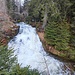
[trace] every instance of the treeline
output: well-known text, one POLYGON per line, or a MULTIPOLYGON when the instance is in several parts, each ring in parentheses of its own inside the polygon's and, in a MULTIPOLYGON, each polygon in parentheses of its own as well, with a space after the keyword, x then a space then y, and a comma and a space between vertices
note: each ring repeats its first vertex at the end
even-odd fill
POLYGON ((25 0, 24 4, 24 8, 27 8, 28 10, 28 16, 26 18, 27 21, 31 22, 35 22, 37 26, 37 27, 41 27, 37 25, 37 22, 42 22, 41 28, 44 29, 45 33, 45 37, 46 41, 48 44, 48 45, 52 46, 57 50, 63 53, 63 55, 59 55, 65 57, 73 61, 75 61, 75 1, 73 0, 34 0, 28 1, 30 0, 25 0))
POLYGON ((15 57, 14 55, 14 51, 12 50, 8 50, 8 47, 6 46, 2 46, 1 44, 0 49, 0 75, 40 75, 40 73, 36 70, 35 69, 33 70, 29 69, 29 66, 22 68, 20 66, 17 61, 16 55, 15 57))
POLYGON ((11 16, 11 20, 15 21, 13 22, 18 22, 23 21, 22 17, 23 19, 23 15, 21 15, 23 9, 23 5, 22 7, 20 2, 19 1, 21 0, 17 1, 19 0, 6 0, 7 9, 7 13, 11 16))

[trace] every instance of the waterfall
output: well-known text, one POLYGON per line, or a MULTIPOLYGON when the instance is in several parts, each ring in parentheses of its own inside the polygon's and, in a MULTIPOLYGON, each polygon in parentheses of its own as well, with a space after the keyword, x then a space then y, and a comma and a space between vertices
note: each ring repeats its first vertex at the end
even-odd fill
POLYGON ((38 35, 37 36, 36 29, 32 27, 31 26, 26 24, 23 22, 20 23, 16 25, 20 26, 20 29, 18 35, 17 33, 17 37, 16 35, 8 44, 8 47, 11 48, 13 48, 15 52, 14 53, 16 56, 17 54, 18 63, 22 66, 20 67, 25 67, 29 65, 30 67, 30 69, 37 69, 41 74, 42 75, 75 75, 71 73, 69 69, 65 68, 64 67, 64 63, 47 54, 44 50, 44 49, 38 35))

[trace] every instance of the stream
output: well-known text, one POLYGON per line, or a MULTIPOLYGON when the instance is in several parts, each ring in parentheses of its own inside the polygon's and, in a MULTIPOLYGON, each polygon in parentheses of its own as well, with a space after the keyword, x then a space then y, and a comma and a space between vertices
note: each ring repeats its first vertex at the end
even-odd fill
POLYGON ((40 75, 75 75, 75 73, 70 71, 69 69, 64 67, 65 65, 65 63, 60 61, 61 60, 56 59, 44 51, 44 49, 37 33, 36 32, 36 28, 33 28, 33 27, 29 25, 24 23, 25 22, 22 22, 17 24, 19 27, 20 25, 19 33, 8 43, 8 47, 11 48, 15 49, 14 50, 14 55, 17 55, 18 63, 22 66, 20 67, 25 67, 29 65, 30 67, 30 69, 37 69, 40 73, 40 75))

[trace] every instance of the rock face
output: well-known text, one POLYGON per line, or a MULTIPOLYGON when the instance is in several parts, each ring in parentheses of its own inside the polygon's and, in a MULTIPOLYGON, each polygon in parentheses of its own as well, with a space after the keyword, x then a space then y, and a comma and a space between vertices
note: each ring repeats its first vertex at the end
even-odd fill
MULTIPOLYGON (((0 40, 2 44, 6 44, 9 41, 9 39, 13 38, 18 33, 19 27, 17 26, 9 20, 8 16, 6 15, 6 18, 2 16, 3 15, 3 13, 0 16, 1 19, 0 19, 0 40), (2 17, 1 17, 2 16, 2 17)), ((5 13, 4 16, 5 16, 5 13)))
POLYGON ((12 38, 18 33, 19 27, 14 24, 14 23, 10 21, 10 17, 7 13, 6 0, 0 0, 0 44, 7 44, 8 41, 10 41, 8 40, 12 38))
POLYGON ((7 12, 6 1, 7 0, 0 0, 0 12, 6 13, 7 12))

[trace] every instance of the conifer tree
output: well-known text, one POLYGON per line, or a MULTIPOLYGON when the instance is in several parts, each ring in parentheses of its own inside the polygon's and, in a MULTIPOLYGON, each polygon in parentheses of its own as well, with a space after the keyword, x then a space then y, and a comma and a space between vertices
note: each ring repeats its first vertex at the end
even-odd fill
POLYGON ((70 41, 70 45, 75 48, 75 1, 74 0, 70 0, 71 4, 72 4, 69 10, 68 9, 68 13, 67 16, 71 25, 70 24, 71 30, 71 36, 70 41))
POLYGON ((57 7, 56 6, 56 2, 52 0, 41 0, 35 1, 37 0, 31 0, 30 3, 29 16, 30 14, 31 18, 35 19, 34 20, 38 19, 43 22, 42 29, 43 27, 44 29, 47 24, 49 18, 49 22, 51 20, 52 16, 57 16, 55 15, 59 16, 59 11, 57 7))
POLYGON ((55 49, 62 51, 63 49, 65 51, 69 49, 69 43, 70 37, 69 24, 68 23, 64 21, 65 22, 59 22, 61 23, 57 22, 50 22, 46 28, 45 33, 45 38, 48 44, 55 47, 55 49))
POLYGON ((14 12, 15 10, 16 5, 15 4, 15 0, 6 0, 7 4, 8 12, 10 14, 14 12))
POLYGON ((13 50, 8 50, 7 46, 0 46, 0 71, 1 71, 5 70, 9 72, 9 71, 14 64, 15 63, 17 62, 15 62, 16 58, 17 57, 13 56, 13 50))

